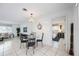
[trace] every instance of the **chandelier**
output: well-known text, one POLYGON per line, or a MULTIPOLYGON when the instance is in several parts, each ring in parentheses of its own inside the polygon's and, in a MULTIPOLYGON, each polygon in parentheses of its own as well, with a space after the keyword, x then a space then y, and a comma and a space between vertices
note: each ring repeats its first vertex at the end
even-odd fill
MULTIPOLYGON (((29 17, 29 22, 33 22, 34 20, 34 16, 33 18, 34 14, 35 13, 30 12, 28 13, 29 17)), ((29 11, 25 8, 21 9, 26 12, 29 11)))

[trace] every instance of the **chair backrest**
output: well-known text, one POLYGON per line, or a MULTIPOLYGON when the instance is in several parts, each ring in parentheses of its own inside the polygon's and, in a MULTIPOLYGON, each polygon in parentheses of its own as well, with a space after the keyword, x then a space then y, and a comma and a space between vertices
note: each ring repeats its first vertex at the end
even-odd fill
POLYGON ((32 47, 34 47, 35 43, 35 38, 29 38, 27 43, 26 44, 29 49, 30 45, 32 47))
POLYGON ((27 36, 29 35, 25 34, 20 34, 20 40, 27 39, 28 37, 27 36))
POLYGON ((35 38, 36 36, 36 32, 32 32, 30 35, 35 38))
POLYGON ((29 38, 28 43, 31 42, 35 42, 35 38, 29 38))
POLYGON ((43 32, 42 35, 41 40, 43 40, 44 34, 43 32))
POLYGON ((59 41, 60 39, 60 37, 59 32, 54 39, 53 37, 52 40, 55 41, 59 41))

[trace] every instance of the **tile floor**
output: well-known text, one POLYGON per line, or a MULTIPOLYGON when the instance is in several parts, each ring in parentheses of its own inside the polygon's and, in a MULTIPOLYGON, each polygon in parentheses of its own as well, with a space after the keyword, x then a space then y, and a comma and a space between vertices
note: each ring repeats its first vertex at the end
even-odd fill
POLYGON ((21 49, 20 46, 20 41, 18 37, 15 38, 11 39, 6 39, 2 42, 0 42, 0 56, 65 56, 69 56, 67 52, 65 50, 62 44, 58 47, 60 48, 57 48, 57 49, 52 46, 50 46, 44 45, 42 47, 40 43, 38 46, 39 47, 36 47, 34 51, 36 52, 33 54, 33 49, 31 48, 28 50, 27 55, 26 54, 26 49, 25 44, 22 44, 21 49))

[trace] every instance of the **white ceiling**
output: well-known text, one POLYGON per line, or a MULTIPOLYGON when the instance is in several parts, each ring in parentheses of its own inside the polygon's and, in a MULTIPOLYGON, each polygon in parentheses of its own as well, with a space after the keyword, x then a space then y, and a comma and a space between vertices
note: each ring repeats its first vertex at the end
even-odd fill
POLYGON ((72 7, 74 5, 70 3, 67 3, 63 4, 65 3, 58 4, 60 3, 54 4, 56 3, 0 3, 0 22, 7 23, 9 23, 14 24, 12 23, 16 24, 20 23, 24 21, 30 17, 28 16, 30 13, 34 13, 34 15, 36 19, 39 18, 43 17, 47 15, 51 15, 49 14, 53 13, 67 9, 72 7), (23 8, 26 8, 27 10, 27 12, 25 12, 21 9, 23 8))

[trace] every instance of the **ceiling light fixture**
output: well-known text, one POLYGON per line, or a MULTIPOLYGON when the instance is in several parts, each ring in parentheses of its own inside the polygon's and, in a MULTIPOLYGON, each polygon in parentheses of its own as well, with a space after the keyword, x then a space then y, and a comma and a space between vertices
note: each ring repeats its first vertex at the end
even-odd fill
POLYGON ((22 8, 22 10, 26 12, 27 11, 28 11, 27 14, 28 14, 30 19, 29 18, 29 22, 33 22, 33 16, 34 14, 30 12, 25 8, 22 8))
POLYGON ((27 9, 25 8, 22 9, 23 11, 27 11, 27 9))
POLYGON ((30 17, 29 22, 33 22, 33 13, 30 13, 30 17))

